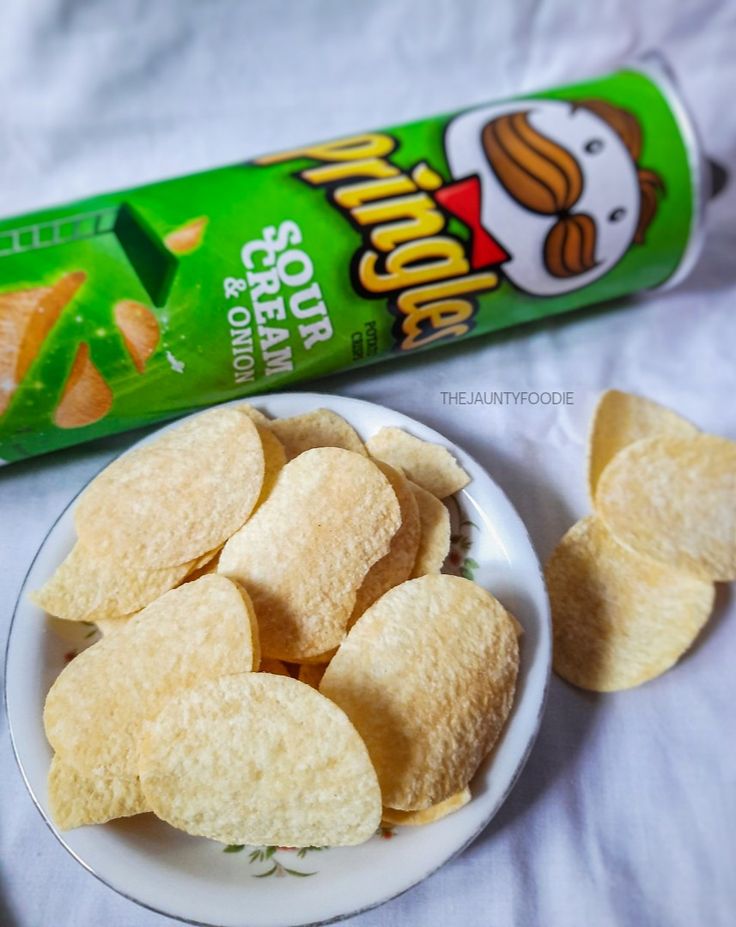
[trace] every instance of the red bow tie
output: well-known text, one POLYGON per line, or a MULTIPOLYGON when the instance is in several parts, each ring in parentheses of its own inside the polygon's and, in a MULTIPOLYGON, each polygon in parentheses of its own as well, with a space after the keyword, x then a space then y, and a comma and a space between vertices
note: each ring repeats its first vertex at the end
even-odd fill
POLYGON ((458 218, 471 229, 471 267, 475 269, 502 264, 511 258, 508 252, 486 231, 481 222, 481 186, 478 176, 471 176, 448 184, 435 191, 434 198, 446 211, 458 218))

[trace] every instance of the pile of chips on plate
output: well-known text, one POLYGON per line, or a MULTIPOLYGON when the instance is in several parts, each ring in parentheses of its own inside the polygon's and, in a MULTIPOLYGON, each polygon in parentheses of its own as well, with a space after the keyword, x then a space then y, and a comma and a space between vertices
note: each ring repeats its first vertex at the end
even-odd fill
POLYGON ((248 405, 218 408, 191 418, 111 463, 84 491, 74 511, 77 540, 71 552, 33 599, 48 613, 69 622, 93 622, 104 635, 65 666, 47 694, 44 727, 54 753, 49 778, 50 805, 56 824, 65 829, 150 811, 180 830, 230 844, 316 846, 356 844, 370 838, 380 823, 421 824, 452 812, 470 800, 469 783, 502 731, 513 702, 519 662, 519 624, 491 594, 466 578, 440 573, 450 546, 450 518, 442 500, 464 488, 469 478, 447 449, 392 427, 381 428, 365 445, 348 422, 327 409, 275 420, 248 405))

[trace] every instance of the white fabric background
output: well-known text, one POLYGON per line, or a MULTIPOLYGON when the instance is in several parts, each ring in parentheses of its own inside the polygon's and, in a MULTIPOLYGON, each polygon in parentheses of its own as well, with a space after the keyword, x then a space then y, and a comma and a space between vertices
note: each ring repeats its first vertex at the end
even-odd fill
MULTIPOLYGON (((99 191, 225 163, 295 143, 400 121, 610 69, 628 55, 655 46, 665 51, 679 74, 711 153, 733 168, 735 164, 736 10, 733 0, 703 0, 696 6, 673 0, 515 0, 511 2, 237 2, 233 0, 3 0, 0 4, 0 213, 9 214, 99 191)), ((733 588, 722 587, 711 623, 678 668, 639 690, 603 697, 581 693, 554 679, 541 735, 521 780, 494 823, 465 854, 410 893, 352 922, 357 927, 428 925, 440 927, 727 926, 736 922, 736 618, 733 588)), ((736 347, 736 184, 712 206, 706 250, 694 273, 678 290, 586 312, 498 338, 484 339, 320 383, 318 387, 387 404, 436 427, 482 460, 519 509, 543 558, 570 523, 585 512, 583 445, 586 422, 596 394, 607 386, 633 389, 670 404, 703 427, 736 439, 734 351, 736 347), (573 389, 576 405, 564 410, 443 407, 440 390, 573 389)), ((25 793, 3 729, 0 742, 0 923, 5 927, 155 927, 172 922, 136 907, 89 877, 56 843, 25 793)), ((98 467, 137 437, 134 433, 0 471, 0 624, 5 630, 26 568, 53 519, 98 467)))

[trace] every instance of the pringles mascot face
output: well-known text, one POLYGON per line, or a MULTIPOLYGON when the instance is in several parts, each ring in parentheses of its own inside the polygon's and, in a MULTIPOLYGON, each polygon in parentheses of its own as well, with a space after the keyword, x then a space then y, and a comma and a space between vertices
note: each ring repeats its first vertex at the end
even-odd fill
POLYGON ((553 296, 584 287, 611 269, 632 245, 643 242, 646 230, 657 211, 657 197, 664 187, 658 175, 640 166, 641 128, 632 113, 597 99, 577 102, 530 100, 527 105, 516 101, 463 114, 449 124, 444 141, 453 182, 437 193, 442 206, 471 226, 473 265, 496 263, 517 288, 533 295, 553 296))

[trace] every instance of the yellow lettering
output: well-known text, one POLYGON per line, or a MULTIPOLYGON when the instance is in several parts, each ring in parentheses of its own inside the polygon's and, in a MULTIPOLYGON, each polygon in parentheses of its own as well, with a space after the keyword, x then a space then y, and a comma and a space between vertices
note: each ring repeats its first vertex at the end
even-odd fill
POLYGON ((436 332, 452 327, 457 327, 468 321, 473 316, 473 304, 467 299, 455 299, 431 303, 424 307, 415 311, 405 319, 402 325, 402 330, 406 336, 402 345, 406 349, 411 349, 427 342, 436 332))
POLYGON ((441 338, 458 336, 469 331, 468 321, 473 317, 474 307, 470 300, 460 298, 462 294, 470 294, 495 289, 499 282, 497 274, 490 272, 482 272, 411 289, 401 293, 397 301, 397 308, 406 317, 401 326, 405 337, 401 346, 405 351, 425 346, 441 338))
POLYGON ((398 169, 394 168, 395 175, 389 179, 370 181, 335 188, 333 195, 336 204, 346 210, 350 210, 365 203, 388 197, 395 196, 406 193, 412 193, 416 191, 416 187, 409 178, 399 173, 398 169))
POLYGON ((412 178, 419 188, 427 190, 436 190, 444 183, 443 178, 437 172, 424 162, 420 162, 412 169, 411 174, 412 178))
POLYGON ((468 272, 468 263, 465 257, 462 244, 454 239, 438 236, 400 245, 386 257, 386 273, 378 273, 376 269, 380 255, 370 249, 361 256, 358 267, 359 279, 366 290, 373 292, 387 292, 434 281, 449 277, 460 276, 468 272))
POLYGON ((412 196, 401 197, 381 203, 362 207, 354 211, 354 216, 360 224, 374 224, 381 223, 371 234, 371 241, 376 248, 382 251, 391 251, 403 242, 437 235, 445 226, 445 217, 436 207, 434 201, 425 193, 418 193, 412 196), (392 219, 405 219, 406 221, 388 222, 392 219))
POLYGON ((330 163, 303 171, 300 175, 302 179, 313 185, 326 184, 351 177, 367 177, 380 178, 393 177, 401 172, 389 162, 378 159, 365 159, 365 160, 330 163))
POLYGON ((395 141, 389 136, 373 133, 367 133, 318 144, 297 148, 274 154, 263 156, 255 160, 256 164, 264 165, 280 163, 299 158, 308 158, 324 162, 343 161, 353 161, 368 158, 378 158, 386 156, 395 149, 395 141))
POLYGON ((459 277, 420 287, 416 287, 401 294, 397 301, 397 305, 402 314, 409 315, 422 306, 430 302, 449 299, 466 294, 483 292, 496 289, 499 283, 498 274, 488 271, 459 277))
POLYGON ((464 324, 460 324, 447 328, 433 332, 425 338, 421 340, 408 338, 403 341, 401 347, 405 350, 415 349, 425 347, 434 342, 444 338, 463 336, 469 331, 469 326, 464 324))
MULTIPOLYGON (((358 277, 364 290, 372 294, 397 293, 396 308, 403 318, 401 348, 406 351, 426 347, 439 340, 463 336, 470 331, 476 308, 472 295, 498 288, 500 278, 493 271, 471 273, 463 242, 449 235, 442 235, 447 220, 430 194, 443 183, 443 177, 425 162, 415 164, 409 176, 385 158, 397 147, 394 138, 377 133, 368 133, 270 155, 256 160, 256 164, 275 164, 304 157, 320 163, 300 171, 300 179, 314 186, 336 184, 330 195, 335 207, 349 213, 356 224, 369 230, 371 247, 359 252, 358 277)), ((305 312, 293 312, 301 317, 318 316, 317 320, 299 328, 307 348, 332 336, 332 329, 324 314, 319 292, 304 291, 305 312)), ((260 327, 259 333, 275 343, 279 340, 276 330, 260 327)))

